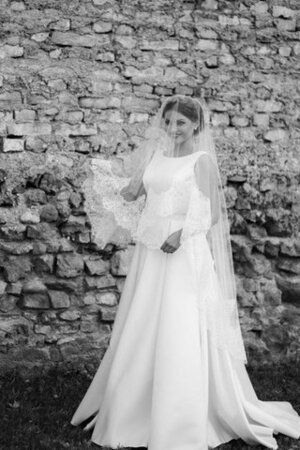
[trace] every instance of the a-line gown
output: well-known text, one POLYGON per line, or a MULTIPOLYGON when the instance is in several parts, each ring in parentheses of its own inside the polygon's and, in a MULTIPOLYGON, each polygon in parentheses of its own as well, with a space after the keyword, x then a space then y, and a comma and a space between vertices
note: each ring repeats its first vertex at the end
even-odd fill
POLYGON ((230 353, 215 344, 203 322, 198 304, 206 288, 214 295, 218 281, 205 229, 193 238, 200 259, 198 267, 203 285, 199 290, 195 288, 187 247, 181 246, 173 253, 163 252, 159 247, 172 232, 181 228, 184 217, 184 204, 178 213, 170 217, 165 213, 157 220, 159 195, 164 196, 173 181, 192 176, 195 162, 203 151, 180 157, 170 157, 157 153, 149 163, 143 175, 143 182, 148 195, 146 203, 155 200, 153 207, 156 212, 155 220, 140 218, 140 239, 137 239, 132 258, 120 299, 109 345, 96 373, 84 397, 78 407, 71 421, 74 426, 91 418, 94 426, 91 439, 96 444, 112 448, 125 447, 146 447, 150 450, 207 450, 234 439, 240 438, 252 445, 262 444, 268 448, 278 448, 274 434, 281 433, 296 439, 300 437, 300 418, 289 402, 262 401, 257 398, 243 361, 232 357, 230 353))

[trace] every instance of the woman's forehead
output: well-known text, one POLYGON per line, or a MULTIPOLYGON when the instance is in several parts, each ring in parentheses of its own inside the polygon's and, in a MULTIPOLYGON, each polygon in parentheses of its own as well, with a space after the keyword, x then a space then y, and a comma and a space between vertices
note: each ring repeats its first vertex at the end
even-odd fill
POLYGON ((168 110, 164 115, 165 120, 166 118, 170 120, 184 120, 189 121, 191 120, 184 115, 178 111, 174 110, 168 110))

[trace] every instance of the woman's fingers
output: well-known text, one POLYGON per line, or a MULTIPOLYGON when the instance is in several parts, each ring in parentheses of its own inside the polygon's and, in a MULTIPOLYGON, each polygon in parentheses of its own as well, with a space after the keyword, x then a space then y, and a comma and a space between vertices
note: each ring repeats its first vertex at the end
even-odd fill
POLYGON ((172 253, 177 249, 171 245, 167 244, 164 244, 161 248, 164 252, 171 253, 172 253))

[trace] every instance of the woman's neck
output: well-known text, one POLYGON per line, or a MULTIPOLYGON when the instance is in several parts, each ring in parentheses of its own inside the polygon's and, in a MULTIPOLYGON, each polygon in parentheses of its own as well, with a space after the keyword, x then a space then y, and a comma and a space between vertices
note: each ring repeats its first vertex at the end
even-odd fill
POLYGON ((182 143, 177 145, 175 145, 174 151, 176 155, 184 155, 189 154, 193 152, 193 141, 191 137, 190 139, 189 139, 182 143))

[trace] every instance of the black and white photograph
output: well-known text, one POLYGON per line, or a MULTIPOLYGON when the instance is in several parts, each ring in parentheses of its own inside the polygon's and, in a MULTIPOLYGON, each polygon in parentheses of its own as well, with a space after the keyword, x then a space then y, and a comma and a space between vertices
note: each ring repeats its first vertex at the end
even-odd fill
POLYGON ((0 0, 0 450, 300 450, 300 0, 0 0))

